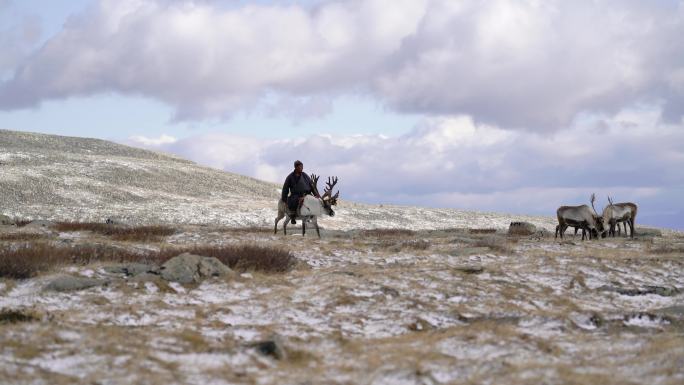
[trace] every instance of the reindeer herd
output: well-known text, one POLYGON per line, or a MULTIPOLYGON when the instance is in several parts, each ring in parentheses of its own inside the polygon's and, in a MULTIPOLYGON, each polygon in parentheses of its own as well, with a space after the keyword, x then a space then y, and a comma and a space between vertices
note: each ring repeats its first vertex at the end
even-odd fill
MULTIPOLYGON (((568 227, 574 227, 576 236, 578 231, 582 229, 582 240, 609 236, 620 235, 620 226, 622 223, 626 236, 628 224, 630 229, 629 237, 634 238, 635 219, 637 214, 637 205, 630 202, 614 203, 611 197, 608 197, 608 204, 603 210, 602 215, 598 214, 594 206, 595 194, 590 197, 591 209, 588 205, 572 206, 562 206, 557 209, 558 224, 555 230, 555 239, 560 235, 561 240, 568 227)), ((323 195, 319 194, 317 185, 320 176, 312 174, 312 195, 305 196, 296 212, 291 212, 284 201, 278 201, 278 212, 274 226, 274 233, 277 233, 278 222, 286 217, 283 227, 283 232, 287 235, 287 224, 291 218, 302 219, 302 235, 305 235, 307 221, 313 224, 320 239, 320 233, 317 221, 318 216, 324 215, 335 216, 333 208, 337 203, 339 191, 333 195, 333 189, 338 181, 337 177, 329 177, 323 195)))
POLYGON ((627 225, 629 225, 630 231, 629 237, 634 238, 634 230, 635 220, 637 213, 637 205, 631 202, 619 203, 613 203, 612 199, 608 197, 609 204, 605 207, 601 215, 596 212, 594 205, 596 195, 592 194, 590 199, 591 205, 591 210, 588 205, 572 206, 562 206, 557 209, 557 218, 559 223, 556 227, 555 238, 559 235, 562 239, 567 228, 574 227, 576 236, 578 230, 582 230, 582 241, 587 237, 590 239, 594 238, 610 236, 615 236, 616 230, 619 236, 621 223, 624 227, 625 234, 627 234, 627 225))

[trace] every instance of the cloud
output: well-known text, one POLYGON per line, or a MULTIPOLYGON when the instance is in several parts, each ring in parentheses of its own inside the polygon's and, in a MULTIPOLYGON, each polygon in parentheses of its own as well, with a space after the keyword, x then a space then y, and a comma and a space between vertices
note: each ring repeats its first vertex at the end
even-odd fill
POLYGON ((162 134, 157 138, 149 138, 145 136, 141 135, 137 135, 129 137, 129 142, 132 144, 144 147, 158 147, 163 145, 174 144, 177 140, 176 138, 166 134, 162 134))
POLYGON ((660 121, 660 109, 642 108, 621 111, 611 116, 586 116, 573 122, 567 130, 544 136, 526 131, 511 131, 479 123, 466 116, 447 116, 427 119, 410 133, 394 137, 371 135, 340 136, 318 135, 293 140, 267 140, 223 134, 200 135, 155 147, 204 164, 278 183, 291 171, 293 159, 302 159, 306 172, 339 176, 341 195, 346 200, 380 203, 404 204, 553 215, 560 204, 585 204, 592 192, 599 197, 598 211, 609 194, 619 201, 636 201, 642 208, 641 213, 653 223, 657 223, 660 214, 669 216, 673 212, 684 210, 684 204, 678 197, 684 190, 684 124, 674 125, 660 121))
POLYGON ((664 119, 679 122, 684 104, 684 39, 684 6, 679 1, 527 1, 363 0, 325 2, 309 7, 293 5, 237 5, 228 7, 209 1, 127 0, 102 0, 86 12, 69 19, 63 29, 15 67, 14 76, 0 86, 0 109, 33 107, 46 100, 111 92, 151 97, 175 107, 176 119, 228 118, 237 111, 268 104, 272 113, 295 110, 295 119, 329 112, 329 99, 341 94, 367 93, 397 111, 435 115, 469 115, 479 122, 507 129, 554 131, 563 129, 581 114, 612 113, 644 103, 661 106, 664 119))

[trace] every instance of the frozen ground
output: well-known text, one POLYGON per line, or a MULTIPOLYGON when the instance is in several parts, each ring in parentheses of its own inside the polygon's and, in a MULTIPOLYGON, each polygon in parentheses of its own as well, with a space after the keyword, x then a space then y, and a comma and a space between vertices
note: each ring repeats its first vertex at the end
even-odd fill
MULTIPOLYGON (((289 236, 271 234, 278 186, 206 168, 187 161, 100 141, 0 131, 1 213, 19 218, 95 221, 110 217, 133 224, 167 223, 178 229, 177 233, 155 243, 113 242, 86 232, 45 232, 45 241, 69 245, 108 242, 124 248, 152 248, 233 243, 286 247, 299 261, 290 272, 275 274, 248 272, 231 278, 207 280, 198 285, 139 283, 105 272, 102 265, 68 266, 28 280, 0 279, 0 311, 34 315, 32 320, 0 323, 0 383, 25 384, 171 384, 449 384, 453 383, 514 384, 598 383, 613 384, 684 384, 684 237, 681 233, 645 231, 633 240, 621 238, 584 242, 570 238, 561 242, 544 232, 528 237, 508 237, 504 230, 512 220, 525 220, 551 231, 555 224, 551 218, 392 206, 365 206, 342 201, 336 218, 322 220, 323 239, 299 235, 299 225, 289 236), (111 278, 111 285, 68 293, 45 292, 42 287, 58 273, 111 278), (255 344, 273 340, 283 356, 263 355, 255 344), (373 228, 404 228, 415 232, 363 232, 373 228), (468 229, 500 229, 494 233, 476 233, 468 229), (226 227, 257 226, 249 231, 236 231, 226 227)), ((20 241, 0 241, 1 247, 15 247, 20 241)), ((7 226, 0 233, 21 232, 7 226)))
MULTIPOLYGON (((288 273, 270 274, 248 272, 232 278, 207 280, 198 285, 166 285, 155 282, 138 283, 105 272, 101 265, 70 267, 26 281, 0 280, 0 309, 34 314, 37 320, 0 325, 0 383, 42 384, 71 383, 124 384, 128 383, 249 384, 371 384, 530 383, 680 384, 684 379, 684 265, 681 253, 684 248, 684 237, 677 235, 582 242, 577 239, 559 242, 547 237, 508 237, 502 232, 478 235, 462 229, 396 234, 331 231, 323 238, 275 235, 263 231, 241 232, 203 226, 185 226, 162 243, 166 245, 241 243, 288 247, 299 263, 288 273), (43 285, 58 272, 113 279, 109 286, 68 293, 43 292, 43 285), (279 359, 260 353, 255 344, 267 340, 274 340, 285 355, 279 359)), ((86 232, 70 238, 72 242, 91 242, 86 232)), ((121 247, 150 247, 125 242, 121 247)))

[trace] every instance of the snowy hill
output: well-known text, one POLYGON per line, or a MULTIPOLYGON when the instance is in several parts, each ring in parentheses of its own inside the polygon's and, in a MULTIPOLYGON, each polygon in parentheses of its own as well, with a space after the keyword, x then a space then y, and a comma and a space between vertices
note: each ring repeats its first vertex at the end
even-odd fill
MULTIPOLYGON (((205 224, 233 226, 271 226, 276 213, 276 203, 280 193, 279 185, 232 173, 210 168, 173 156, 126 146, 103 140, 0 130, 0 213, 13 217, 56 220, 103 221, 107 218, 116 218, 125 222, 139 224, 166 223, 205 224)), ((524 220, 551 230, 556 225, 553 217, 533 217, 444 209, 433 209, 414 207, 365 205, 340 200, 337 217, 321 220, 322 227, 330 229, 391 228, 430 229, 456 227, 485 227, 506 228, 511 221, 524 220)), ((340 180, 341 197, 344 197, 344 176, 340 180)))

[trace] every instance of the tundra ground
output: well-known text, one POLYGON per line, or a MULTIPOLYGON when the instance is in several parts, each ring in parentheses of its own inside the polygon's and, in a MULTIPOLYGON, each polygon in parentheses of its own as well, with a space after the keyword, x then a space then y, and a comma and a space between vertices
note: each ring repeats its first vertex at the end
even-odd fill
POLYGON ((416 384, 481 383, 538 384, 542 383, 681 384, 684 380, 684 234, 642 231, 636 239, 618 238, 584 241, 569 235, 561 242, 545 231, 532 236, 513 237, 500 230, 453 229, 424 231, 398 230, 323 231, 323 238, 300 235, 298 226, 293 226, 296 235, 273 235, 270 228, 233 229, 203 226, 178 226, 175 233, 152 241, 119 240, 89 231, 45 231, 29 238, 13 228, 1 230, 5 249, 44 241, 54 245, 100 244, 127 250, 155 250, 200 245, 253 244, 286 248, 297 260, 287 272, 240 271, 230 278, 210 278, 198 284, 184 285, 159 281, 138 282, 105 272, 103 267, 113 262, 57 266, 32 278, 18 280, 0 277, 0 383, 31 384, 95 383, 100 384, 208 384, 416 384), (41 289, 57 273, 111 278, 110 285, 73 292, 50 292, 41 289))

